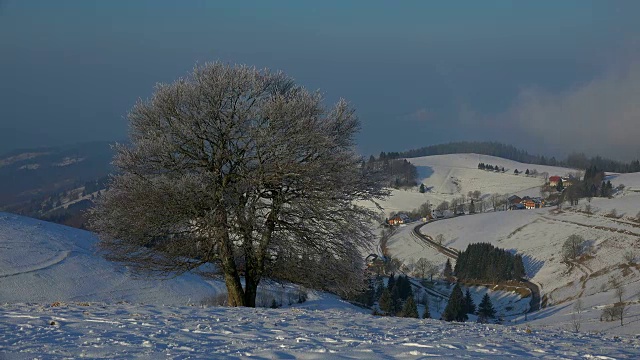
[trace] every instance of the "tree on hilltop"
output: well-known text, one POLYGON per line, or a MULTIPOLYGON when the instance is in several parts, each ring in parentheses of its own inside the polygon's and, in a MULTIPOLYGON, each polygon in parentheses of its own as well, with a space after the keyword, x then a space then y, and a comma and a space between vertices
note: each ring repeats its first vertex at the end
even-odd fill
POLYGON ((321 94, 308 91, 283 74, 242 66, 209 63, 198 67, 187 77, 170 84, 159 84, 150 99, 138 102, 129 113, 130 145, 117 145, 114 163, 117 170, 106 192, 91 213, 91 227, 99 233, 101 247, 108 259, 120 262, 139 272, 166 275, 195 271, 206 276, 221 275, 227 287, 229 305, 254 307, 258 285, 265 276, 344 294, 364 286, 361 247, 370 245, 374 238, 369 225, 377 214, 360 203, 384 198, 388 194, 378 173, 367 170, 354 150, 354 137, 360 125, 354 111, 343 99, 331 108, 325 108, 321 94))

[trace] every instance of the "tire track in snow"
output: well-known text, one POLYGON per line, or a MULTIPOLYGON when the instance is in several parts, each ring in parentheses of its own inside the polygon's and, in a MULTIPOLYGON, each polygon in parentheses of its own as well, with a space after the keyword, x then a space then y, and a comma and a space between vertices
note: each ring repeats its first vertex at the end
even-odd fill
POLYGON ((42 270, 45 270, 49 268, 57 265, 61 263, 66 260, 69 255, 70 255, 71 251, 59 251, 56 255, 49 259, 43 262, 33 265, 36 267, 26 269, 21 271, 0 274, 0 278, 4 278, 8 277, 35 272, 42 270))

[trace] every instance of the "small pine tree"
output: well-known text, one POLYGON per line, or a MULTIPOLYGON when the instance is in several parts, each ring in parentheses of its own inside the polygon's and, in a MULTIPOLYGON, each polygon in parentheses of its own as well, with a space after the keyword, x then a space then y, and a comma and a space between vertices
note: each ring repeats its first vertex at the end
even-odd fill
POLYGON ((516 175, 520 174, 519 173, 519 172, 516 168, 514 171, 515 176, 516 175))
POLYGON ((413 318, 418 318, 419 316, 417 308, 417 306, 413 297, 414 296, 409 296, 411 297, 408 297, 403 307, 402 312, 402 317, 413 318))
POLYGON ((525 175, 529 175, 530 173, 529 169, 526 169, 525 174, 525 175))
POLYGON ((379 307, 381 311, 382 311, 387 315, 389 315, 393 313, 393 305, 391 295, 391 293, 388 288, 385 288, 382 292, 382 294, 379 299, 378 302, 379 307))
POLYGON ((476 307, 469 290, 468 287, 465 293, 465 305, 466 313, 469 314, 474 314, 476 310, 476 307))
POLYGON ((425 193, 425 188, 424 184, 421 184, 419 190, 420 193, 425 193))
POLYGON ((449 259, 447 259, 443 272, 443 276, 448 279, 449 278, 453 275, 453 271, 451 263, 449 259))
POLYGON ((429 305, 429 301, 425 302, 424 307, 423 319, 431 318, 430 314, 429 305))
POLYGON ((490 298, 488 294, 485 294, 481 302, 478 307, 478 311, 479 321, 484 322, 488 319, 494 317, 496 312, 493 306, 490 298))
POLYGON ((459 284, 457 282, 453 289, 446 307, 444 311, 442 316, 444 321, 454 321, 463 322, 468 319, 465 309, 465 305, 464 296, 461 289, 459 284))
POLYGON ((474 200, 471 200, 471 202, 469 206, 469 212, 470 214, 474 214, 475 212, 475 207, 474 200))
POLYGON ((392 315, 393 314, 395 314, 401 311, 403 302, 401 298, 400 290, 401 290, 397 283, 391 290, 392 315))

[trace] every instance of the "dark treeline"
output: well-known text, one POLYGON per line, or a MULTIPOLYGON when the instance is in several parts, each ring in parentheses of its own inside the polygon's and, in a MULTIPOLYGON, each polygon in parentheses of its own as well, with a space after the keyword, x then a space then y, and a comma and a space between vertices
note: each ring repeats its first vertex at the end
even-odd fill
POLYGON ((385 155, 377 159, 372 156, 368 159, 370 160, 364 164, 367 168, 382 172, 387 177, 387 186, 397 188, 417 186, 417 180, 418 175, 416 167, 405 159, 390 158, 385 155))
POLYGON ((511 145, 495 142, 453 142, 445 144, 433 145, 402 152, 395 152, 381 153, 381 157, 392 158, 408 158, 424 156, 464 153, 475 153, 479 154, 499 157, 525 163, 542 165, 559 166, 580 169, 586 169, 591 166, 595 166, 604 171, 624 173, 631 172, 640 172, 640 161, 636 160, 629 163, 622 162, 604 158, 597 156, 589 158, 585 154, 579 153, 570 155, 564 160, 558 160, 554 157, 548 157, 537 155, 532 155, 511 145))
POLYGON ((572 186, 564 188, 561 182, 557 186, 557 190, 562 191, 562 199, 567 201, 572 205, 578 205, 580 198, 605 197, 613 196, 614 190, 610 180, 605 181, 605 175, 604 171, 595 166, 589 166, 585 171, 583 179, 577 182, 572 186))
POLYGON ((525 271, 523 261, 521 255, 515 255, 503 249, 498 248, 488 243, 475 243, 469 245, 465 251, 461 252, 456 262, 454 270, 455 275, 461 280, 478 280, 483 281, 498 282, 510 280, 519 280, 525 276, 525 271))

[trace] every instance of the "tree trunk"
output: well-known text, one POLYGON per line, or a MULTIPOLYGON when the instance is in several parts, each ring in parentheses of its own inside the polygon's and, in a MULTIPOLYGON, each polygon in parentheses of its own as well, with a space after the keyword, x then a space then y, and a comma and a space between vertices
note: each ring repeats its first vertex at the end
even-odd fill
POLYGON ((220 246, 220 250, 222 270, 224 274, 225 282, 228 294, 228 306, 236 307, 239 306, 245 306, 244 293, 235 261, 232 243, 229 237, 228 231, 226 214, 223 209, 216 209, 216 221, 219 226, 219 229, 221 233, 220 246))
POLYGON ((244 306, 251 307, 256 307, 256 299, 257 293, 258 281, 255 281, 253 276, 252 276, 247 273, 245 276, 245 281, 244 300, 245 302, 244 306))
POLYGON ((247 306, 245 301, 244 292, 238 275, 234 276, 231 274, 225 273, 225 282, 228 294, 228 306, 236 307, 241 306, 247 306))

